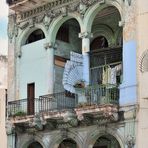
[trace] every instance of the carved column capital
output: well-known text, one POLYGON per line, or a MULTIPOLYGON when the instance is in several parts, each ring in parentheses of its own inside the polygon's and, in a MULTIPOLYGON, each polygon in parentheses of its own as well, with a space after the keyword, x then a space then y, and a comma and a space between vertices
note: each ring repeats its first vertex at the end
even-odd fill
POLYGON ((14 124, 10 121, 7 121, 6 124, 6 128, 5 126, 7 135, 10 135, 14 133, 15 128, 14 124))
POLYGON ((119 25, 118 23, 119 27, 124 27, 125 23, 125 22, 126 21, 123 20, 119 21, 119 25))
POLYGON ((90 32, 81 32, 83 33, 79 33, 79 38, 92 38, 93 36, 94 35, 90 32))
POLYGON ((134 148, 135 142, 135 137, 131 135, 128 135, 126 138, 126 143, 128 148, 134 148))

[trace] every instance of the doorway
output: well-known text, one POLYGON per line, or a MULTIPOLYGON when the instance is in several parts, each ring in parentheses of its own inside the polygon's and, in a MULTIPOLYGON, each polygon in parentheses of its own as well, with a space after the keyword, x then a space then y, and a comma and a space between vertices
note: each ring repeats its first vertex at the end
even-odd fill
POLYGON ((27 85, 27 103, 28 101, 27 106, 27 111, 28 115, 33 115, 34 113, 34 107, 35 109, 34 105, 35 91, 35 83, 31 83, 27 85))

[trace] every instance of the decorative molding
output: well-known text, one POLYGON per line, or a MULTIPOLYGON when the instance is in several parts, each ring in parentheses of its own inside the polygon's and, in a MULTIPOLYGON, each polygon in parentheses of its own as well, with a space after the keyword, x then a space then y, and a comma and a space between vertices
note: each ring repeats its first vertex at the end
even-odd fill
POLYGON ((63 0, 65 1, 60 0, 58 1, 49 2, 49 3, 36 8, 31 10, 25 11, 27 12, 19 13, 17 16, 17 22, 20 22, 27 19, 31 17, 35 17, 35 16, 39 17, 37 16, 41 14, 43 15, 47 13, 51 16, 49 17, 53 16, 51 17, 56 17, 60 15, 66 16, 67 15, 67 11, 70 10, 70 11, 74 11, 78 10, 76 9, 79 3, 79 0, 63 0))
POLYGON ((6 125, 5 129, 6 127, 6 131, 7 135, 10 135, 14 133, 15 127, 13 123, 11 121, 7 120, 6 125))
POLYGON ((139 68, 142 73, 147 72, 148 72, 148 50, 145 50, 142 55, 139 61, 139 68))
POLYGON ((18 12, 16 19, 18 23, 24 21, 31 18, 32 17, 36 17, 36 19, 37 23, 42 22, 43 18, 43 17, 46 13, 48 17, 52 20, 52 19, 61 15, 64 17, 68 15, 67 14, 71 12, 75 12, 75 11, 81 14, 81 16, 85 16, 84 15, 89 6, 94 5, 96 3, 101 3, 99 4, 105 3, 105 0, 73 0, 63 0, 65 1, 60 0, 59 1, 55 1, 49 2, 49 3, 33 9, 20 13, 18 12))
POLYGON ((128 148, 134 148, 135 142, 135 137, 134 137, 130 135, 129 134, 126 138, 126 144, 128 148))
POLYGON ((81 0, 81 3, 87 6, 90 6, 96 3, 96 2, 102 4, 100 3, 104 3, 106 1, 104 0, 81 0))
POLYGON ((127 1, 128 5, 131 6, 131 4, 132 0, 123 0, 123 2, 127 1))
POLYGON ((8 36, 11 43, 13 38, 13 37, 18 35, 18 27, 16 23, 16 15, 10 15, 9 17, 8 28, 8 32, 7 30, 8 34, 8 36))

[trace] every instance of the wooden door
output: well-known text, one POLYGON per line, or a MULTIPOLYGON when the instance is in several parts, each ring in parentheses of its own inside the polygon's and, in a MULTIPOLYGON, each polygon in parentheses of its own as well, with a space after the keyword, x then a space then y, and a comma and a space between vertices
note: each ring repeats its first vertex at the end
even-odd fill
POLYGON ((28 106, 27 104, 28 115, 33 115, 34 113, 34 105, 35 91, 35 84, 33 83, 29 84, 27 86, 27 98, 28 106))

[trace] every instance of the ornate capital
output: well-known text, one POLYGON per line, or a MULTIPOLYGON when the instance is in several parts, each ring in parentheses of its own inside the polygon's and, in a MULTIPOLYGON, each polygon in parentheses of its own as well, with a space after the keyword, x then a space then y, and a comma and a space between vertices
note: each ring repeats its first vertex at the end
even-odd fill
POLYGON ((133 0, 123 0, 123 2, 127 1, 129 6, 131 6, 131 1, 133 0))
POLYGON ((126 138, 126 143, 128 148, 134 148, 135 142, 135 137, 130 135, 129 134, 126 138))
POLYGON ((125 22, 126 21, 123 20, 119 21, 119 25, 118 23, 119 27, 124 27, 125 23, 125 22))
POLYGON ((81 32, 83 33, 79 33, 79 38, 92 38, 93 36, 93 34, 89 32, 81 32))
POLYGON ((7 121, 6 124, 6 131, 7 135, 12 135, 10 134, 14 133, 15 126, 14 125, 11 121, 7 121))

